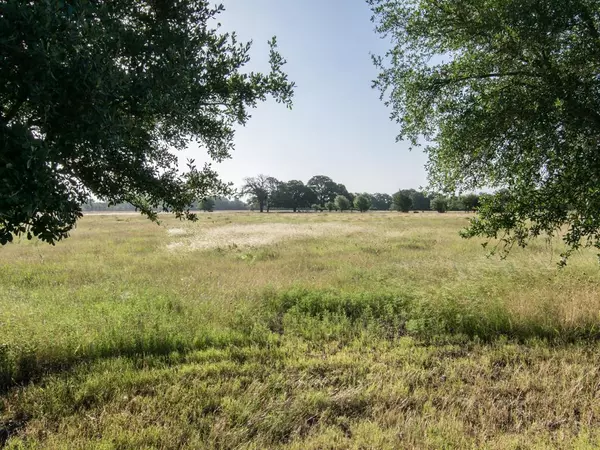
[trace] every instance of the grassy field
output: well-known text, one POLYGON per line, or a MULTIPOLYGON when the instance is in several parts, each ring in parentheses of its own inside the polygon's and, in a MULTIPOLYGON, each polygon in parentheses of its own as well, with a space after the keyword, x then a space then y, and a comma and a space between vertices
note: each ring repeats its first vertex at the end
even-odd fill
POLYGON ((506 261, 487 257, 478 240, 462 241, 457 231, 466 224, 467 215, 374 213, 364 214, 280 214, 218 213, 201 215, 198 223, 183 223, 167 217, 160 227, 134 215, 84 217, 70 239, 53 247, 28 240, 0 248, 0 447, 15 448, 437 448, 600 448, 600 274, 597 257, 591 250, 574 256, 565 270, 557 269, 561 245, 540 240, 526 250, 516 249, 506 261))

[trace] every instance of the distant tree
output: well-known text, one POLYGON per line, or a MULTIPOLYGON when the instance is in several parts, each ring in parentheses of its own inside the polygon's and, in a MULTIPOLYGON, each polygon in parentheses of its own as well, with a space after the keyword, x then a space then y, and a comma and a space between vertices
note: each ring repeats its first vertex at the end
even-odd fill
POLYGON ((412 202, 412 209, 420 211, 427 211, 431 209, 430 200, 424 193, 419 191, 414 190, 410 193, 410 197, 412 202))
POLYGON ((286 183, 285 186, 287 193, 287 197, 290 202, 288 206, 295 212, 300 208, 306 208, 316 201, 316 195, 312 189, 299 180, 291 180, 286 183))
POLYGON ((325 208, 330 212, 331 212, 336 209, 336 206, 334 202, 328 202, 325 204, 325 208))
POLYGON ((448 201, 446 197, 440 196, 435 196, 431 202, 431 209, 440 213, 445 213, 448 209, 448 201))
POLYGON ((323 206, 329 201, 333 201, 339 188, 339 186, 330 178, 326 176, 322 175, 313 176, 308 182, 307 186, 312 189, 316 196, 316 200, 319 205, 323 206))
POLYGON ((366 195, 362 194, 357 196, 356 196, 354 200, 354 207, 361 212, 364 212, 369 210, 371 206, 370 198, 366 195))
POLYGON ((392 196, 392 206, 395 211, 408 212, 412 205, 412 201, 409 195, 405 192, 399 191, 392 196))
POLYGON ((285 184, 273 177, 268 177, 266 181, 267 196, 266 207, 268 213, 272 207, 277 207, 279 199, 277 197, 278 195, 285 196, 286 194, 286 188, 285 184))
POLYGON ((479 205, 479 197, 478 195, 474 193, 470 193, 463 196, 462 195, 462 200, 463 206, 465 211, 470 212, 475 210, 479 205))
POLYGON ((260 212, 262 213, 268 201, 271 185, 271 179, 273 178, 261 174, 255 177, 249 177, 244 179, 244 184, 241 189, 242 194, 252 196, 257 205, 260 212))
POLYGON ((214 210, 247 210, 249 206, 238 198, 231 199, 223 198, 215 198, 214 201, 215 203, 214 210))
POLYGON ((269 192, 267 204, 267 212, 271 208, 290 208, 291 201, 287 187, 287 184, 283 182, 279 182, 275 183, 269 183, 268 190, 269 192))
POLYGON ((312 204, 311 208, 312 208, 314 211, 319 212, 323 211, 323 207, 321 205, 314 203, 316 204, 312 204))
POLYGON ((340 212, 343 212, 349 210, 351 206, 350 202, 346 196, 342 195, 338 195, 335 199, 335 204, 337 208, 340 212))
POLYGON ((465 207, 461 197, 454 196, 450 198, 449 197, 447 207, 449 211, 463 211, 465 207))
POLYGON ((254 211, 258 208, 259 208, 259 204, 256 198, 254 197, 250 197, 248 201, 249 210, 254 211))
POLYGON ((192 160, 183 174, 173 149, 182 150, 191 142, 199 142, 208 154, 208 159, 219 162, 229 157, 234 141, 234 130, 248 121, 250 110, 269 96, 290 105, 293 87, 281 69, 284 62, 271 42, 270 62, 271 70, 265 74, 248 71, 250 45, 239 42, 233 34, 218 30, 218 17, 223 8, 205 0, 153 1, 126 0, 112 1, 91 0, 45 1, 3 0, 0 6, 0 245, 12 241, 15 235, 36 236, 49 244, 65 238, 81 215, 81 205, 92 198, 100 198, 112 205, 127 202, 155 221, 158 211, 171 211, 184 218, 195 219, 190 209, 195 199, 228 193, 229 188, 209 165, 198 168, 192 160))
MULTIPOLYGON (((370 209, 375 210, 376 210, 374 204, 376 201, 373 194, 368 193, 364 193, 361 195, 365 195, 368 199, 370 203, 370 209)), ((354 206, 354 199, 352 203, 354 206)))
POLYGON ((199 204, 199 208, 203 211, 208 212, 213 212, 215 206, 215 202, 213 198, 206 198, 202 200, 201 200, 199 204))
POLYGON ((376 193, 370 196, 372 207, 372 209, 384 211, 388 211, 392 204, 392 197, 388 194, 376 193))
POLYGON ((316 197, 314 193, 309 187, 305 186, 303 182, 298 180, 291 180, 287 182, 280 182, 274 183, 272 188, 270 189, 269 202, 268 202, 271 207, 291 209, 295 212, 301 208, 308 208, 316 201, 316 197))
POLYGON ((335 194, 338 195, 342 195, 346 197, 350 202, 352 205, 354 200, 355 196, 354 194, 350 193, 347 189, 344 184, 340 183, 336 185, 335 194))

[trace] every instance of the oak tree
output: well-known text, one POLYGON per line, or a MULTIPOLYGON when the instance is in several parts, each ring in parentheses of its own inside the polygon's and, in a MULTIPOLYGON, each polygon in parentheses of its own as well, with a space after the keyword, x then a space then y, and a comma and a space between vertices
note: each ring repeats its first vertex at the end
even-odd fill
POLYGON ((427 140, 429 178, 432 188, 452 195, 458 192, 471 192, 481 188, 506 189, 512 194, 508 199, 488 194, 483 198, 466 236, 480 235, 492 238, 501 238, 507 251, 514 244, 525 246, 529 239, 541 235, 555 235, 565 227, 563 238, 569 249, 564 256, 583 245, 600 245, 600 0, 369 0, 378 32, 390 39, 391 47, 388 54, 373 58, 381 71, 375 82, 400 128, 400 138, 407 138, 415 145, 427 140))
POLYGON ((212 7, 207 0, 126 0, 114 1, 84 0, 38 1, 4 0, 0 4, 0 241, 4 245, 20 233, 52 243, 67 236, 81 214, 81 205, 96 197, 112 204, 128 202, 152 219, 161 210, 174 212, 178 217, 195 218, 189 209, 196 199, 225 194, 230 190, 208 163, 200 168, 191 160, 182 174, 175 152, 196 141, 214 162, 231 157, 235 125, 244 125, 250 117, 249 110, 270 96, 290 107, 294 87, 281 68, 285 62, 276 49, 275 39, 271 43, 269 73, 248 72, 245 68, 250 58, 250 44, 237 41, 236 35, 220 32, 217 20, 223 6, 212 7))
POLYGON ((322 175, 316 175, 311 178, 307 183, 307 185, 315 194, 317 198, 317 203, 323 207, 326 203, 330 201, 334 201, 335 198, 339 189, 339 187, 330 177, 322 175))

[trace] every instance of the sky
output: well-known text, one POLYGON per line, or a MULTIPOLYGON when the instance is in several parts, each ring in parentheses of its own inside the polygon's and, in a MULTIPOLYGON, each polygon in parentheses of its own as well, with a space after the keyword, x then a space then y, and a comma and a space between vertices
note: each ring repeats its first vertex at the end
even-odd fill
MULTIPOLYGON (((221 0, 227 10, 219 17, 225 31, 236 31, 241 41, 253 41, 250 69, 268 71, 268 39, 276 35, 280 52, 288 62, 284 69, 296 86, 292 111, 272 101, 260 104, 251 112, 252 117, 245 126, 238 129, 232 159, 213 165, 224 181, 233 182, 236 187, 241 186, 244 177, 264 174, 285 181, 297 179, 307 182, 312 175, 326 175, 352 192, 379 192, 392 193, 405 188, 416 188, 426 185, 425 156, 420 148, 410 151, 408 142, 395 142, 399 127, 389 119, 390 112, 379 98, 379 91, 372 89, 371 83, 378 73, 371 61, 371 54, 383 54, 388 47, 388 43, 375 34, 369 7, 364 0, 221 0)), ((197 147, 191 147, 180 156, 206 161, 205 152, 197 147)))

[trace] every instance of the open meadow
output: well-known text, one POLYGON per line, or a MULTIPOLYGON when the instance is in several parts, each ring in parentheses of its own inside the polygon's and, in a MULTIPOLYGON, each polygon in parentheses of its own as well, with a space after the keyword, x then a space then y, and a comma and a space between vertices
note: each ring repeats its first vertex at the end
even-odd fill
POLYGON ((564 270, 557 267, 562 244, 539 239, 526 250, 515 248, 507 260, 487 257, 480 240, 463 240, 457 235, 469 217, 463 214, 337 213, 302 214, 204 213, 195 224, 164 217, 160 227, 137 215, 84 216, 70 238, 53 246, 25 239, 0 248, 0 447, 16 448, 316 448, 596 448, 600 446, 600 277, 595 251, 575 253, 564 270))

